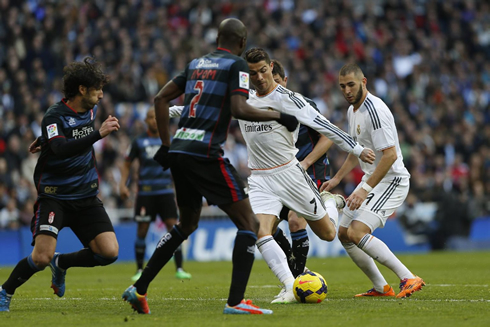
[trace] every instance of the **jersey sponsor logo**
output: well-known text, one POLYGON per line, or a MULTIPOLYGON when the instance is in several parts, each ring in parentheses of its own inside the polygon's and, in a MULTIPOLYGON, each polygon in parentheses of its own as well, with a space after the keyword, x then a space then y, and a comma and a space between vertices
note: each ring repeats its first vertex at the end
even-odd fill
POLYGON ((55 124, 51 124, 47 126, 47 129, 48 139, 50 139, 54 137, 59 135, 58 130, 56 122, 55 124))
POLYGON ((57 190, 58 187, 50 186, 46 186, 44 189, 44 193, 49 194, 56 194, 57 190))
POLYGON ((86 126, 80 129, 73 129, 72 134, 73 138, 77 139, 82 138, 87 136, 94 131, 94 128, 89 126, 86 126))
POLYGON ((203 130, 192 129, 186 128, 181 128, 176 131, 174 138, 175 139, 194 140, 199 141, 203 141, 205 135, 205 131, 203 130))
POLYGON ((211 60, 207 59, 201 58, 198 62, 196 66, 196 68, 219 68, 219 63, 216 63, 211 60))
POLYGON ((55 227, 50 225, 40 225, 40 226, 39 230, 42 231, 49 231, 55 234, 58 234, 59 229, 55 227))
POLYGON ((239 86, 240 88, 244 88, 248 90, 249 88, 249 74, 246 72, 239 71, 239 86))
POLYGON ((197 69, 195 70, 194 70, 191 76, 192 81, 193 80, 200 79, 208 79, 214 80, 216 77, 217 71, 215 70, 210 70, 206 69, 200 70, 202 69, 197 69))
POLYGON ((68 120, 68 124, 71 126, 77 125, 76 124, 76 120, 72 117, 71 116, 68 120))
POLYGON ((244 128, 245 132, 249 133, 260 132, 268 132, 272 130, 272 124, 268 124, 252 122, 251 124, 247 124, 247 123, 244 124, 244 128))
POLYGON ((53 223, 55 217, 55 213, 53 211, 49 213, 48 218, 48 223, 51 224, 53 223))

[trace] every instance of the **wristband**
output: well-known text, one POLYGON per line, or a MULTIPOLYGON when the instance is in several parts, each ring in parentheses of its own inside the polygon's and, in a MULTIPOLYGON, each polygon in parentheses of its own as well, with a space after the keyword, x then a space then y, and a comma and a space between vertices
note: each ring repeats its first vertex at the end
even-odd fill
POLYGON ((369 193, 372 191, 373 187, 372 188, 369 184, 368 185, 365 181, 361 187, 363 189, 369 193))

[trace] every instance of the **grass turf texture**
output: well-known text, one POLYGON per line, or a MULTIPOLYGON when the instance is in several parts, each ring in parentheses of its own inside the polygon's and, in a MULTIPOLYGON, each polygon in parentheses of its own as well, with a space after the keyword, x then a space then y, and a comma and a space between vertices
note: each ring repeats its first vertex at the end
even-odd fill
MULTIPOLYGON (((150 285, 148 299, 152 315, 137 315, 121 298, 121 294, 131 283, 130 278, 135 272, 135 263, 117 263, 106 267, 88 268, 71 268, 67 274, 67 289, 64 298, 57 298, 49 287, 51 277, 49 268, 35 275, 17 291, 12 300, 9 312, 0 312, 0 326, 189 326, 337 326, 490 326, 490 252, 461 253, 446 252, 418 255, 399 255, 400 259, 415 273, 423 277, 427 284, 421 291, 406 299, 384 298, 353 298, 354 294, 368 290, 371 286, 369 281, 348 257, 319 259, 315 258, 308 259, 307 267, 322 274, 328 283, 328 295, 326 300, 319 304, 269 304, 279 290, 278 282, 263 260, 256 260, 246 293, 259 306, 274 310, 274 314, 269 316, 250 315, 242 316, 221 314, 228 294, 231 271, 231 262, 213 262, 209 263, 185 262, 185 269, 193 274, 192 280, 178 281, 174 276, 174 264, 170 262, 150 285)), ((382 266, 381 271, 397 292, 399 282, 394 274, 382 266)), ((0 267, 0 282, 5 281, 13 267, 0 267)))

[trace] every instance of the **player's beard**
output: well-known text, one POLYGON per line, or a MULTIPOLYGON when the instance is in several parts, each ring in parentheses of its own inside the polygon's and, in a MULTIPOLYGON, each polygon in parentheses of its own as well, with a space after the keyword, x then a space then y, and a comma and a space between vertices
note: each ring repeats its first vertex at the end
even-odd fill
POLYGON ((354 100, 351 102, 349 102, 353 105, 355 105, 359 103, 363 95, 362 85, 361 85, 359 90, 355 96, 354 100))

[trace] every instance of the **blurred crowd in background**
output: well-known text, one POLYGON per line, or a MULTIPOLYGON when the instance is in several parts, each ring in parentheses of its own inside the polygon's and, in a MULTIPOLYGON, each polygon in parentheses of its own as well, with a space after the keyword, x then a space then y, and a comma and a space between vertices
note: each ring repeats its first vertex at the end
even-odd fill
MULTIPOLYGON (((338 71, 346 62, 358 62, 368 79, 368 90, 385 101, 395 116, 405 163, 411 174, 411 191, 406 206, 410 208, 420 202, 440 203, 435 218, 438 226, 447 232, 467 234, 472 220, 489 214, 490 168, 490 2, 470 0, 284 0, 246 1, 224 0, 86 0, 82 1, 26 0, 0 0, 0 228, 13 228, 30 223, 36 191, 31 179, 38 156, 27 153, 28 145, 41 133, 40 126, 43 115, 48 107, 61 99, 63 68, 69 62, 91 56, 98 60, 113 81, 104 88, 104 98, 99 105, 98 124, 110 114, 119 117, 122 129, 95 144, 101 181, 100 195, 108 208, 132 208, 134 198, 122 203, 118 196, 119 168, 132 138, 145 130, 142 120, 156 93, 191 60, 215 49, 218 23, 228 17, 240 18, 248 28, 248 47, 260 46, 285 65, 289 79, 287 87, 314 100, 323 114, 332 122, 347 130, 346 103, 337 84, 338 71)), ((246 149, 237 124, 233 123, 224 151, 245 179, 248 175, 246 149)), ((362 175, 357 169, 335 191, 349 195, 362 175)), ((335 146, 328 152, 334 174, 346 156, 335 146)))

